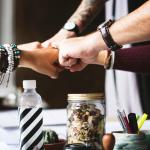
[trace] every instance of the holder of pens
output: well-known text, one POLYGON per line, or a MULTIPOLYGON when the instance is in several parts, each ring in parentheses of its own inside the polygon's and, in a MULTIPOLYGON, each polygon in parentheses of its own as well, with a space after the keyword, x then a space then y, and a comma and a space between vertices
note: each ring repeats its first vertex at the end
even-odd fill
POLYGON ((129 113, 127 116, 124 110, 121 110, 117 109, 117 113, 118 119, 123 129, 123 131, 121 132, 115 132, 113 133, 115 137, 116 142, 115 145, 114 150, 149 150, 148 145, 149 141, 146 139, 148 139, 148 135, 147 132, 143 132, 141 129, 148 116, 145 112, 141 117, 136 117, 138 116, 134 113, 129 113))
POLYGON ((148 150, 150 150, 150 130, 142 130, 143 133, 145 133, 146 139, 146 141, 148 145, 148 150))
POLYGON ((121 131, 116 131, 118 132, 113 132, 113 133, 115 137, 115 141, 116 141, 115 143, 114 150, 148 150, 148 147, 146 139, 145 133, 141 131, 140 132, 136 134, 130 133, 125 133, 121 131))

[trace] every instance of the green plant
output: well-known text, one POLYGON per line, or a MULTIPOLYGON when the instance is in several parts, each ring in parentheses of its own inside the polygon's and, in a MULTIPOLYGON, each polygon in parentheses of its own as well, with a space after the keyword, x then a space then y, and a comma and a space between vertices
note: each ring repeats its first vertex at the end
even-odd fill
POLYGON ((58 136, 56 132, 52 130, 46 130, 44 131, 43 132, 43 139, 45 144, 57 143, 59 141, 58 136))

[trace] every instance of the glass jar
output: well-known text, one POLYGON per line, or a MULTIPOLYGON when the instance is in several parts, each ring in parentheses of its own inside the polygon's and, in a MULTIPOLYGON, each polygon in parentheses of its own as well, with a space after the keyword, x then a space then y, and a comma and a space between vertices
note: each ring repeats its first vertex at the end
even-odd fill
POLYGON ((91 145, 95 146, 96 148, 93 149, 102 149, 101 144, 103 134, 104 136, 105 118, 105 110, 104 95, 101 93, 91 93, 89 94, 68 94, 68 99, 67 114, 68 118, 67 125, 67 143, 69 144, 78 143, 82 143, 88 146, 91 145))

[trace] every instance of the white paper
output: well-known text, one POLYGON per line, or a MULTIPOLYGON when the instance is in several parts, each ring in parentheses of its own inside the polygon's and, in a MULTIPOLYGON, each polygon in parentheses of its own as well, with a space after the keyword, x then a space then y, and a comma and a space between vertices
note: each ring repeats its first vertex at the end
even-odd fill
POLYGON ((0 142, 0 150, 10 150, 8 146, 8 145, 3 142, 0 142))
MULTIPOLYGON (((48 110, 43 110, 43 121, 44 125, 61 125, 61 124, 65 125, 67 120, 67 118, 66 109, 52 109, 48 110)), ((0 127, 9 128, 14 128, 19 126, 19 120, 18 111, 16 110, 12 110, 14 111, 6 111, 0 112, 0 127)))

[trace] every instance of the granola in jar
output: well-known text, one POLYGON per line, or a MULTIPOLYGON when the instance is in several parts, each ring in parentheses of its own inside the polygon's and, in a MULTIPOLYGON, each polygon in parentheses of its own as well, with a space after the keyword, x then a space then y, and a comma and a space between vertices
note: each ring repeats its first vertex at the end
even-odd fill
POLYGON ((101 147, 101 140, 104 133, 105 117, 104 119, 105 110, 104 106, 104 102, 100 94, 95 93, 93 94, 69 94, 68 97, 68 103, 69 101, 67 112, 68 116, 67 129, 67 143, 70 144, 77 143, 90 144, 94 144, 99 147, 101 147))

